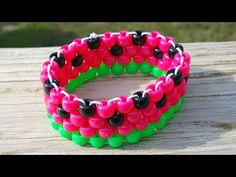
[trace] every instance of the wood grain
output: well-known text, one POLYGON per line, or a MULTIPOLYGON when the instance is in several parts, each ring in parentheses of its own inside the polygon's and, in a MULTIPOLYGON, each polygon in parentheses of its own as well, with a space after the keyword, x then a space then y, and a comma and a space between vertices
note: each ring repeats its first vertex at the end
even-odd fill
MULTIPOLYGON (((101 149, 92 148, 88 146, 82 147, 60 137, 57 132, 50 127, 49 122, 45 117, 45 109, 42 96, 42 89, 39 80, 39 75, 41 68, 41 64, 48 56, 52 52, 58 49, 57 47, 37 48, 1 48, 0 53, 0 154, 236 154, 236 42, 215 42, 210 43, 188 43, 184 44, 185 50, 190 52, 192 56, 191 71, 186 99, 183 109, 169 122, 165 129, 150 138, 146 139, 135 145, 126 144, 118 149, 111 149, 108 147, 101 149)), ((81 88, 78 93, 81 97, 99 99, 103 97, 108 98, 123 94, 127 95, 145 87, 145 85, 154 81, 150 76, 137 75, 133 76, 124 75, 117 77, 100 78, 88 83, 81 88)))

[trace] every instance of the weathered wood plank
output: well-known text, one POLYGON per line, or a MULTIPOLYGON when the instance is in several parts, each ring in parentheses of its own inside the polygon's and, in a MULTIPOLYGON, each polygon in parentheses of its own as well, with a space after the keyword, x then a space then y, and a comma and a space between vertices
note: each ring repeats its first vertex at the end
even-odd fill
MULTIPOLYGON (((43 102, 41 85, 39 81, 39 74, 43 60, 52 52, 58 49, 57 47, 39 48, 0 48, 0 118, 1 122, 0 127, 0 154, 236 154, 236 46, 236 42, 220 42, 214 43, 190 43, 184 44, 185 50, 190 52, 192 56, 191 73, 186 100, 182 110, 169 122, 165 129, 151 137, 135 145, 126 144, 119 149, 110 149, 108 146, 103 149, 97 149, 89 147, 81 147, 74 144, 70 141, 63 139, 49 126, 49 121, 44 117, 45 111, 43 102)), ((84 98, 88 97, 96 99, 100 99, 104 97, 109 98, 124 94, 126 95, 138 90, 143 89, 145 85, 154 81, 151 77, 147 76, 137 75, 131 76, 126 75, 122 76, 109 78, 99 78, 81 87, 78 94, 84 98), (91 88, 96 87, 96 91, 91 88)))

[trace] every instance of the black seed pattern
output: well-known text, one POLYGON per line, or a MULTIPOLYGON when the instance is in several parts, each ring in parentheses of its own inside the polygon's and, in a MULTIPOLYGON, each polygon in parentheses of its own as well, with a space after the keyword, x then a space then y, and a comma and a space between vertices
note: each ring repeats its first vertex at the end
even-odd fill
POLYGON ((81 115, 86 118, 90 117, 94 115, 96 111, 96 105, 94 104, 89 105, 92 100, 90 99, 84 99, 85 103, 85 104, 81 102, 80 103, 79 107, 78 109, 81 115))

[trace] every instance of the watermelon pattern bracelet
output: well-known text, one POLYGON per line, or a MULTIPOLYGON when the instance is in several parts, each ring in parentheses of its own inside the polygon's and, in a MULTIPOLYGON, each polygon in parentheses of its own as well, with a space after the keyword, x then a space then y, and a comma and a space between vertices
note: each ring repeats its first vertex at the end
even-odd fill
POLYGON ((143 138, 150 137, 156 132, 163 128, 166 124, 181 107, 184 101, 190 69, 190 56, 178 42, 173 38, 168 36, 164 36, 159 32, 155 31, 151 32, 144 32, 139 30, 132 32, 123 31, 119 32, 107 32, 98 35, 94 33, 84 38, 78 38, 69 44, 61 46, 58 52, 52 53, 47 60, 43 63, 40 75, 41 82, 44 90, 44 100, 46 104, 46 115, 50 119, 52 127, 57 130, 61 136, 73 141, 76 144, 83 146, 89 144, 94 147, 99 148, 108 145, 115 148, 120 146, 124 143, 137 143, 143 138), (109 99, 95 100, 80 97, 74 92, 85 83, 93 80, 97 77, 104 77, 109 75, 133 74, 138 73, 152 75, 156 78, 156 82, 147 86, 145 90, 137 92, 127 96, 121 96, 109 99))

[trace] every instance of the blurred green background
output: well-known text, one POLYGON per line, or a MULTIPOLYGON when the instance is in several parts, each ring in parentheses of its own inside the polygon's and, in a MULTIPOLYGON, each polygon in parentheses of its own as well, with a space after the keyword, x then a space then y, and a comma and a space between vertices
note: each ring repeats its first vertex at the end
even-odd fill
POLYGON ((206 22, 202 23, 198 23, 166 22, 153 22, 149 23, 143 22, 79 22, 23 22, 8 22, 2 23, 1 21, 0 26, 0 47, 35 47, 58 46, 66 43, 70 43, 74 38, 87 36, 91 32, 101 33, 107 31, 117 31, 124 30, 133 31, 139 29, 146 31, 153 31, 151 30, 160 31, 164 35, 169 35, 175 37, 180 43, 185 42, 193 42, 216 41, 232 41, 236 40, 236 23, 210 23, 206 22))

